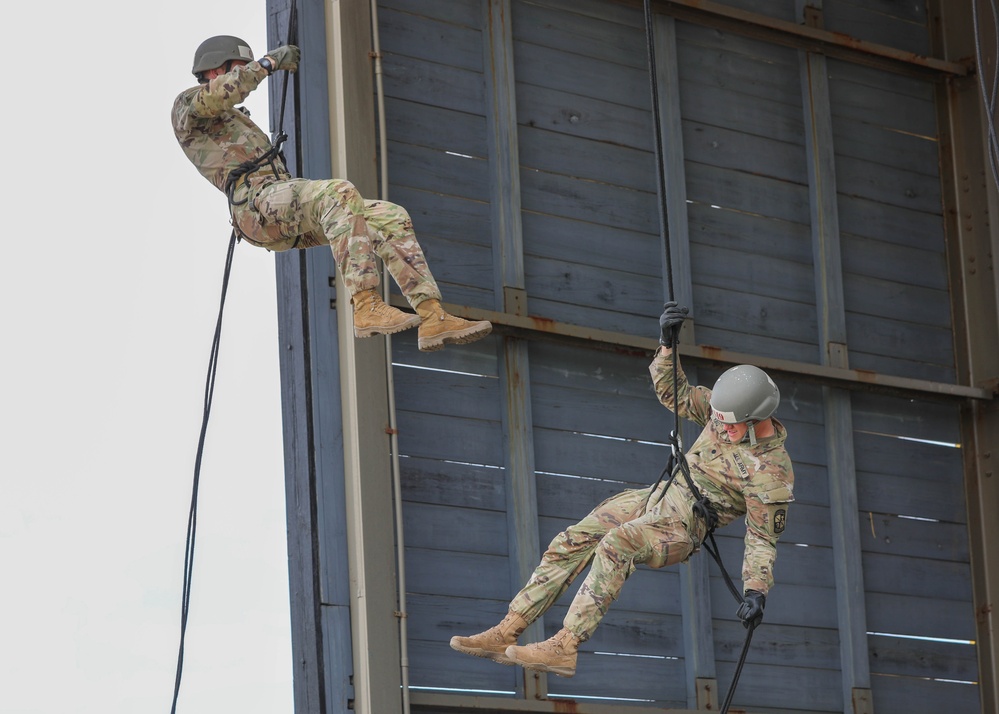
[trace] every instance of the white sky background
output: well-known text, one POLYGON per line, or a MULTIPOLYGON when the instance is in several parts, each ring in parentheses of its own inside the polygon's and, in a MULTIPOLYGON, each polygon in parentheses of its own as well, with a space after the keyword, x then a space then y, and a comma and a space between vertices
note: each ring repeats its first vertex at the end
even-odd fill
MULTIPOLYGON (((185 533, 209 356, 229 232, 226 201, 187 161, 172 135, 169 113, 175 95, 194 83, 190 71, 194 50, 206 36, 232 33, 248 41, 259 58, 266 50, 265 1, 180 0, 161 3, 57 0, 46 3, 13 2, 3 11, 4 98, 0 112, 0 137, 6 150, 0 295, 4 345, 0 387, 0 710, 6 714, 130 714, 170 711, 178 644, 185 533)), ((242 244, 236 252, 226 308, 215 398, 202 471, 196 561, 179 714, 230 712, 280 714, 293 712, 274 255, 242 244)), ((259 125, 269 133, 266 83, 246 103, 259 125)))

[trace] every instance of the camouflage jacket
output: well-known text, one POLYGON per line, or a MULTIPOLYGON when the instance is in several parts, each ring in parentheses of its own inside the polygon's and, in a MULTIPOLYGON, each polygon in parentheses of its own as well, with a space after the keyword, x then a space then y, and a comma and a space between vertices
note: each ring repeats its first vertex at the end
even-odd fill
MULTIPOLYGON (((172 122, 177 139, 188 158, 205 178, 223 192, 230 172, 245 161, 260 157, 272 147, 268 137, 249 117, 249 113, 239 105, 267 76, 267 71, 254 60, 247 65, 234 67, 231 71, 181 93, 173 103, 172 122)), ((265 164, 254 176, 254 184, 266 179, 277 180, 269 165, 265 164)), ((282 180, 290 178, 283 161, 279 157, 274 164, 282 180)))
MULTIPOLYGON (((710 404, 711 390, 701 386, 690 386, 678 362, 678 414, 705 428, 686 454, 692 478, 697 488, 711 503, 718 516, 718 526, 724 526, 743 514, 747 517, 742 577, 745 589, 767 593, 773 585, 773 566, 776 556, 776 543, 786 524, 788 504, 793 501, 793 473, 790 458, 785 448, 786 428, 774 418, 774 436, 760 438, 754 447, 747 441, 731 445, 723 427, 713 416, 710 404)), ((672 358, 659 351, 649 368, 660 403, 672 409, 674 404, 672 358)), ((671 487, 690 492, 681 475, 671 487)))

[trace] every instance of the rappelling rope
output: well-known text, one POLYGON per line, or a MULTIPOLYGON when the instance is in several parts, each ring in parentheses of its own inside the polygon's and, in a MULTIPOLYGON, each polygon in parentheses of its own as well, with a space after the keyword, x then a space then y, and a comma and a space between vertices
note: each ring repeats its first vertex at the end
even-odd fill
MULTIPOLYGON (((671 451, 667 464, 650 490, 646 504, 646 511, 653 495, 665 476, 669 475, 659 495, 661 500, 679 472, 694 498, 693 513, 704 520, 706 525, 706 534, 702 544, 719 566, 727 587, 741 606, 746 602, 729 575, 723 563, 713 535, 718 520, 717 515, 707 498, 703 496, 694 483, 682 446, 678 405, 678 339, 671 344, 674 428, 670 435, 669 443, 671 451)), ((670 244, 667 232, 668 223, 664 159, 655 49, 653 17, 650 0, 644 0, 644 11, 652 106, 654 119, 658 196, 660 211, 660 230, 664 247, 668 302, 674 302, 674 290, 670 244)), ((734 694, 757 622, 747 623, 747 635, 731 686, 720 714, 726 714, 734 694)))
MULTIPOLYGON (((182 593, 181 626, 171 714, 175 714, 182 680, 185 639, 189 613, 195 550, 200 473, 207 430, 214 392, 224 308, 235 246, 239 239, 238 232, 234 221, 225 260, 219 309, 211 349, 206 383, 203 416, 195 460, 192 493, 187 529, 182 593)), ((233 202, 232 196, 239 178, 244 177, 267 162, 277 175, 274 161, 280 154, 281 148, 287 137, 283 130, 284 115, 289 73, 285 71, 278 130, 272 141, 272 148, 257 159, 245 163, 231 173, 226 184, 226 193, 230 203, 230 213, 233 202), (235 176, 240 169, 245 169, 235 176)), ((292 0, 289 19, 288 44, 294 43, 297 26, 296 1, 292 0)))

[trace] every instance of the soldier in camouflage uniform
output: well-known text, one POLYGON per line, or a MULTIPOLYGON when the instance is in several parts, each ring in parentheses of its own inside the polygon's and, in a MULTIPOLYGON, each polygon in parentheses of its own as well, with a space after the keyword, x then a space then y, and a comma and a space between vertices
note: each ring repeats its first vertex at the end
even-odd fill
POLYGON ((441 295, 418 243, 406 209, 385 201, 365 200, 348 180, 294 180, 268 139, 239 104, 274 70, 297 71, 300 50, 292 45, 276 48, 257 61, 246 43, 230 35, 208 38, 196 51, 193 71, 200 84, 179 94, 171 111, 174 130, 182 149, 203 176, 229 197, 233 226, 248 243, 274 251, 330 245, 353 304, 354 329, 357 337, 393 333, 419 325, 419 348, 427 352, 480 339, 492 331, 489 321, 470 322, 445 313, 440 304, 441 295), (380 256, 417 315, 407 314, 384 303, 378 293, 379 275, 375 255, 380 256))
MULTIPOLYGON (((499 624, 475 636, 451 638, 451 647, 461 652, 566 677, 575 675, 578 645, 590 638, 638 563, 657 568, 684 562, 696 551, 707 534, 705 519, 694 514, 695 497, 681 476, 671 484, 625 491, 599 504, 589 515, 554 538, 528 582, 510 603, 508 614, 499 624), (589 563, 591 568, 571 604, 560 631, 546 642, 517 647, 517 639, 526 627, 544 614, 589 563)), ((685 456, 694 483, 715 514, 721 527, 744 515, 747 524, 742 574, 746 597, 737 614, 747 626, 761 621, 766 594, 772 586, 777 540, 785 528, 788 504, 793 501, 793 471, 785 446, 786 428, 771 416, 780 401, 777 387, 763 371, 748 365, 735 366, 720 377, 713 390, 689 385, 682 369, 677 370, 678 394, 674 398, 671 350, 686 311, 670 303, 661 320, 663 344, 649 367, 656 392, 662 404, 705 428, 685 456)))

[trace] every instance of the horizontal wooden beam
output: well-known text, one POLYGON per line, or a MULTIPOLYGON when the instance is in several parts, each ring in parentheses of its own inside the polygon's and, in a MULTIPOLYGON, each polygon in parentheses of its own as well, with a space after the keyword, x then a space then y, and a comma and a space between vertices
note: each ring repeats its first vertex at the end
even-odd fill
MULTIPOLYGON (((836 387, 952 399, 992 400, 997 396, 996 384, 983 387, 945 383, 888 375, 865 370, 848 369, 742 353, 708 345, 692 345, 680 344, 679 355, 696 363, 708 363, 724 365, 753 364, 765 370, 778 372, 836 387)), ((474 320, 488 320, 499 330, 528 333, 535 337, 546 336, 589 342, 597 346, 617 349, 628 348, 652 353, 659 346, 656 339, 559 322, 547 318, 532 316, 522 316, 459 305, 445 304, 445 309, 455 315, 474 320)), ((392 303, 398 307, 407 309, 408 305, 402 296, 392 295, 392 303)))
MULTIPOLYGON (((413 691, 411 695, 411 704, 414 712, 426 711, 435 713, 451 710, 458 712, 478 711, 483 713, 520 712, 543 714, 561 714, 569 711, 575 714, 619 714, 625 710, 630 714, 663 714, 664 709, 660 707, 642 706, 632 706, 631 701, 624 708, 619 704, 582 701, 565 698, 534 700, 502 696, 481 696, 439 692, 413 691)), ((704 714, 693 710, 670 708, 670 714, 704 714)))
MULTIPOLYGON (((900 73, 924 75, 928 73, 944 76, 964 76, 973 72, 974 66, 970 59, 966 62, 954 62, 918 54, 852 37, 847 35, 736 8, 709 0, 653 0, 653 10, 686 21, 761 40, 900 73)), ((643 6, 642 0, 613 0, 617 3, 639 8, 643 6)))

